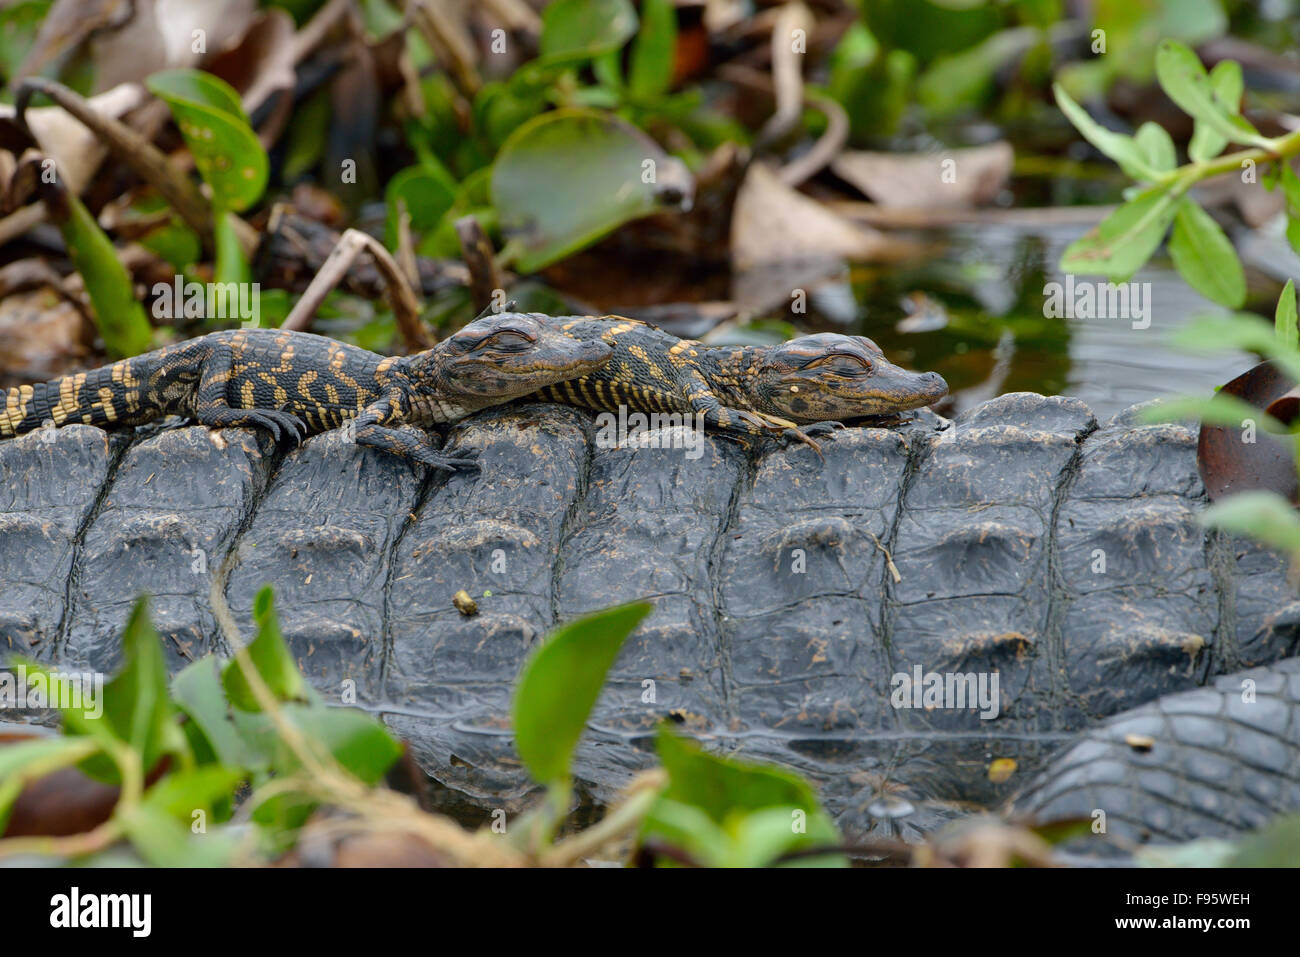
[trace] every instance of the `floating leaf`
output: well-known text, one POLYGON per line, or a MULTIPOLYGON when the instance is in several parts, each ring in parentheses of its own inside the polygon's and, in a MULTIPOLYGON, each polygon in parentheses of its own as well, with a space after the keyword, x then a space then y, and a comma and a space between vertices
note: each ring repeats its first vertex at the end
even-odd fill
POLYGON ((269 167, 267 156, 243 111, 238 95, 228 84, 216 77, 198 70, 183 69, 154 73, 145 84, 150 91, 168 104, 200 174, 212 189, 214 206, 222 210, 240 211, 249 207, 261 197, 267 183, 269 167))
POLYGON ((652 607, 647 603, 634 603, 605 610, 579 619, 556 630, 524 665, 514 696, 513 721, 517 751, 535 780, 548 785, 568 779, 571 756, 610 669, 623 643, 652 607))
POLYGON ((668 155, 644 133, 615 116, 591 110, 562 109, 539 116, 520 127, 506 141, 492 170, 492 195, 504 234, 520 246, 519 271, 534 272, 593 242, 626 222, 688 199, 694 186, 681 161, 668 155))
POLYGON ((1175 266, 1188 284, 1212 301, 1233 308, 1241 308, 1246 298, 1246 281, 1243 267, 1230 240, 1212 217, 1195 202, 1183 196, 1179 201, 1169 244, 1169 253, 1175 266))

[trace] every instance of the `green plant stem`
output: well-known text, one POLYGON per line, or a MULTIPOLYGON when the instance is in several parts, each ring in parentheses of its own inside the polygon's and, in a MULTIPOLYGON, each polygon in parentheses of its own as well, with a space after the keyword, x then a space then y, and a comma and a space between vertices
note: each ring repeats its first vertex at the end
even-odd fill
POLYGON ((1213 159, 1189 163, 1165 174, 1155 181, 1155 185, 1169 185, 1173 195, 1181 195, 1198 182, 1221 174, 1239 170, 1246 161, 1254 163, 1280 162, 1300 153, 1300 129, 1268 141, 1269 147, 1258 147, 1222 155, 1213 159))

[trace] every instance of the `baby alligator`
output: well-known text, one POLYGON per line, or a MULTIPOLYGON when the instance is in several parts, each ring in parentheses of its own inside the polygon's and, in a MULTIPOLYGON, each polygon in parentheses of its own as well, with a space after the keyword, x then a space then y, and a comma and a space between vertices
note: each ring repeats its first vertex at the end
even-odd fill
POLYGON ((405 357, 386 357, 317 335, 272 329, 219 331, 97 369, 8 390, 0 417, 0 439, 46 427, 77 423, 105 426, 141 424, 173 413, 211 427, 256 426, 293 440, 340 426, 355 418, 355 441, 438 468, 452 470, 472 464, 472 456, 444 456, 424 433, 395 427, 450 422, 576 375, 591 374, 610 358, 614 349, 596 336, 580 336, 581 321, 564 328, 529 315, 507 314, 477 319, 428 351, 405 357))
POLYGON ((535 317, 582 339, 597 339, 614 347, 614 359, 596 370, 540 389, 537 397, 601 411, 616 411, 620 405, 637 412, 700 413, 706 426, 732 438, 785 434, 816 446, 798 425, 814 424, 808 431, 824 431, 841 425, 837 420, 870 416, 887 416, 931 404, 947 394, 947 383, 936 372, 913 373, 890 363, 872 339, 828 333, 800 337, 774 346, 707 346, 692 340, 682 340, 639 321, 617 317, 535 317))

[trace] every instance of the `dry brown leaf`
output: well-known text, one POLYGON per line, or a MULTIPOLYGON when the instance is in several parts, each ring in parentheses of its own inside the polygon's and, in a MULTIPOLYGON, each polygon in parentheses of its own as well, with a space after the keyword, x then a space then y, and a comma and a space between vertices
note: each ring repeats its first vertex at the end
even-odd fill
POLYGON ((986 146, 920 154, 885 153, 864 151, 845 151, 831 163, 831 169, 840 177, 856 187, 878 204, 891 207, 968 207, 991 202, 1004 186, 1012 171, 1014 152, 1009 143, 1000 141, 986 146))

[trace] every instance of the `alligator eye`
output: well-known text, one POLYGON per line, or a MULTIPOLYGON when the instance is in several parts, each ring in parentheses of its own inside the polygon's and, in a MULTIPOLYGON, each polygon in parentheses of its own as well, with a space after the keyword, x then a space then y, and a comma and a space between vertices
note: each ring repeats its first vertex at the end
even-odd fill
POLYGON ((492 336, 486 344, 495 349, 508 352, 517 351, 523 351, 530 348, 534 345, 535 340, 523 333, 510 331, 502 331, 492 336))
POLYGON ((860 358, 843 355, 833 355, 816 364, 819 371, 827 371, 835 374, 849 376, 859 376, 868 374, 871 370, 870 364, 860 358))

